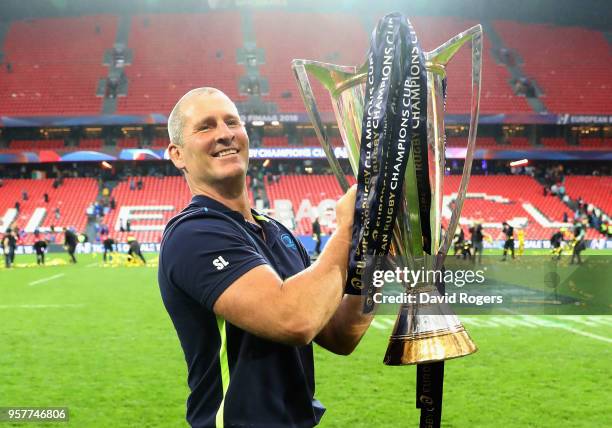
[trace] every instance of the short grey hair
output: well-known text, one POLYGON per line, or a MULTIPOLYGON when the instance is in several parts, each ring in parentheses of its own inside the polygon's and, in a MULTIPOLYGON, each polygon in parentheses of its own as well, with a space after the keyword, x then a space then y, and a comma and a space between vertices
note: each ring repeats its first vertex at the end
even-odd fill
POLYGON ((174 107, 169 116, 167 125, 170 142, 175 145, 179 146, 183 146, 183 130, 185 118, 182 108, 184 102, 193 96, 198 95, 204 95, 216 93, 225 94, 221 91, 212 87, 199 87, 191 90, 181 97, 181 98, 174 107))

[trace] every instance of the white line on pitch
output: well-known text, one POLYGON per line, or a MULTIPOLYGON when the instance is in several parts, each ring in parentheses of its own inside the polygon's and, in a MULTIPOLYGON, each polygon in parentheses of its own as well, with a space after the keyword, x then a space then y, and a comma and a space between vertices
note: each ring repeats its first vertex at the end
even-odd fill
POLYGON ((49 281, 62 277, 66 274, 62 273, 60 274, 54 275, 49 277, 34 281, 29 283, 30 286, 35 285, 49 281))
POLYGON ((590 333, 574 328, 564 325, 560 324, 558 327, 573 333, 599 340, 610 343, 612 343, 612 339, 602 336, 590 333))
POLYGON ((72 308, 83 307, 83 304, 24 304, 20 305, 0 305, 0 309, 34 309, 55 308, 72 308))
POLYGON ((90 267, 98 265, 98 262, 94 262, 92 263, 88 264, 84 267, 90 267))
POLYGON ((394 326, 395 324, 395 320, 391 319, 388 317, 377 317, 376 320, 385 324, 389 326, 394 326))
POLYGON ((372 322, 372 327, 373 327, 380 330, 386 330, 389 328, 378 321, 379 320, 374 319, 372 322))

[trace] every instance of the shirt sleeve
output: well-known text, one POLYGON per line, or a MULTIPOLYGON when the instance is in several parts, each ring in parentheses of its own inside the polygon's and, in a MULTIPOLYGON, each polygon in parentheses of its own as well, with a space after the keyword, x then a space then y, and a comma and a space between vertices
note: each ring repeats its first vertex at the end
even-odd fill
POLYGON ((201 218, 193 218, 185 221, 176 227, 162 249, 163 267, 171 283, 212 311, 213 306, 221 294, 243 275, 252 269, 267 262, 240 229, 235 225, 221 219, 201 218))

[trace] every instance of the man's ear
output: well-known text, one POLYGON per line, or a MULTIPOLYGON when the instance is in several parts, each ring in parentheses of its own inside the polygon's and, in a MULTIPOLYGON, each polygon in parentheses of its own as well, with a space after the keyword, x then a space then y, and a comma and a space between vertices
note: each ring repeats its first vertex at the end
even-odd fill
POLYGON ((168 149, 169 157, 177 169, 181 170, 185 170, 185 165, 182 148, 180 146, 173 144, 169 144, 168 149))

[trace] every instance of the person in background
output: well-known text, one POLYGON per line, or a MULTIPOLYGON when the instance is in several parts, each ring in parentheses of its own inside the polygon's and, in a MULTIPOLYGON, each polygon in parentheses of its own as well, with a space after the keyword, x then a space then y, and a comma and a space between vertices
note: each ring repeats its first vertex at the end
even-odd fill
POLYGON ((469 230, 471 234, 471 238, 472 246, 473 250, 474 262, 482 263, 483 243, 484 235, 482 225, 478 220, 469 230))
POLYGON ((319 218, 317 217, 316 217, 312 225, 312 235, 313 239, 315 242, 315 247, 314 254, 318 256, 320 254, 321 250, 321 226, 319 222, 319 218))
POLYGON ((67 251, 70 257, 71 263, 77 263, 76 256, 75 258, 75 253, 78 241, 78 237, 72 228, 67 228, 65 231, 64 247, 67 251))
POLYGON ((564 238, 565 230, 563 227, 551 236, 550 241, 552 249, 551 251, 553 256, 553 260, 560 260, 562 251, 563 250, 562 245, 564 238))
POLYGON ((576 220, 574 225, 572 246, 573 248, 570 264, 574 264, 576 259, 578 264, 582 264, 580 253, 587 247, 584 240, 586 234, 584 225, 580 221, 576 220))
POLYGON ((141 250, 139 242, 133 237, 128 237, 127 240, 129 247, 128 254, 133 260, 137 255, 143 263, 144 264, 146 264, 146 261, 141 252, 141 250))
POLYGON ((103 241, 103 246, 104 250, 103 257, 103 261, 106 262, 107 260, 107 254, 111 253, 111 255, 108 255, 108 259, 112 260, 112 253, 116 251, 115 247, 116 243, 115 240, 110 237, 111 236, 106 236, 106 237, 103 241))
POLYGON ((2 241, 4 255, 5 261, 5 267, 9 268, 13 266, 15 258, 15 253, 17 242, 17 235, 13 229, 9 227, 6 231, 2 241))
POLYGON ((518 243, 518 249, 517 254, 520 258, 524 253, 525 241, 525 233, 523 228, 519 229, 517 233, 518 243))
POLYGON ((506 237, 503 249, 503 256, 502 261, 506 261, 508 249, 511 253, 512 260, 515 258, 514 243, 514 228, 506 222, 501 223, 503 227, 502 230, 502 234, 506 237))
POLYGON ((459 225, 457 225, 457 229, 455 233, 455 235, 453 239, 453 248, 455 257, 459 258, 462 254, 463 249, 463 245, 465 238, 465 234, 462 227, 459 225))
POLYGON ((36 256, 37 265, 45 265, 45 255, 48 245, 47 240, 40 236, 40 232, 37 230, 35 230, 34 235, 36 240, 33 245, 33 248, 35 252, 36 256))

